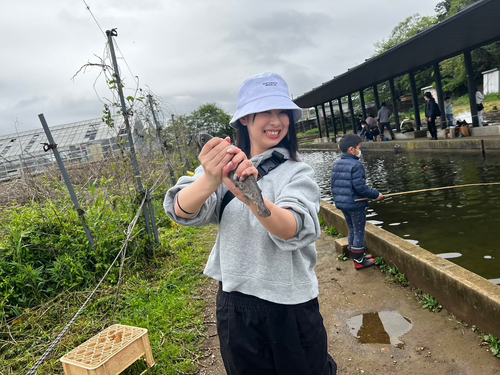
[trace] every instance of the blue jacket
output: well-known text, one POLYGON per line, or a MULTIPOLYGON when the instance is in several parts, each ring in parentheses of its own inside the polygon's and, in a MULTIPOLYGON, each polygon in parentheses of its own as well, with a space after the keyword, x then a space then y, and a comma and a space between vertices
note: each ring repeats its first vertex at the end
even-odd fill
POLYGON ((337 208, 341 210, 348 211, 361 210, 368 206, 368 201, 355 202, 355 199, 365 198, 376 199, 380 193, 375 189, 371 188, 366 185, 366 181, 365 170, 358 157, 350 154, 343 153, 340 160, 334 164, 333 168, 331 181, 332 193, 337 208))

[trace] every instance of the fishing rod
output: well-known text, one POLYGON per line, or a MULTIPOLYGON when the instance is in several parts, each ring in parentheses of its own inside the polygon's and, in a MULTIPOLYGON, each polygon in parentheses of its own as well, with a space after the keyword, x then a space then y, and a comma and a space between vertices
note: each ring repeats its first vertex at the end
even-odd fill
MULTIPOLYGON (((479 183, 471 184, 459 185, 434 188, 417 190, 397 193, 393 193, 385 195, 384 194, 384 198, 385 198, 404 195, 418 193, 435 191, 451 189, 467 187, 481 186, 500 185, 500 182, 495 182, 491 183, 479 183)), ((356 202, 369 200, 369 198, 364 198, 360 199, 355 199, 356 202)))

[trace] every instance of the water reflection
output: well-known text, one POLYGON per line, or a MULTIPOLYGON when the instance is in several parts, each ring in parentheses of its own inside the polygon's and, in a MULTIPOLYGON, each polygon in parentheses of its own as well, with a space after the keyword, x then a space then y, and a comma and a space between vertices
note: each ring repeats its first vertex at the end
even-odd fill
POLYGON ((400 340, 401 336, 410 331, 413 325, 411 321, 407 318, 394 311, 382 311, 378 312, 367 313, 350 318, 347 322, 350 333, 356 337, 360 343, 369 343, 390 344, 400 349, 404 349, 404 342, 400 340))
MULTIPOLYGON (((463 255, 449 260, 488 279, 500 279, 500 238, 497 231, 500 226, 500 185, 479 187, 453 189, 395 197, 378 202, 372 200, 368 213, 380 227, 413 242, 436 254, 451 253, 459 253, 463 255)), ((454 154, 442 153, 430 155, 422 153, 405 153, 397 155, 392 152, 364 152, 363 159, 369 184, 386 194, 391 193, 463 184, 495 182, 500 181, 500 156, 491 156, 484 160, 480 154, 454 154)), ((316 177, 322 193, 322 199, 333 204, 330 185, 331 171, 334 162, 339 159, 340 154, 333 152, 302 153, 302 158, 316 170, 316 177)))

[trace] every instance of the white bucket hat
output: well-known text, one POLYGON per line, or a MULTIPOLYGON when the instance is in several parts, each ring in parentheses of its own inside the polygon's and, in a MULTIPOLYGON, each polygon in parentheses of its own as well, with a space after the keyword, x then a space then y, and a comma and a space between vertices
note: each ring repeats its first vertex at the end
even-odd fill
POLYGON ((294 124, 298 122, 302 116, 302 110, 291 100, 287 84, 281 76, 275 73, 266 72, 251 77, 244 81, 238 93, 238 108, 230 123, 233 128, 236 128, 236 121, 247 115, 275 109, 286 110, 292 110, 294 124))

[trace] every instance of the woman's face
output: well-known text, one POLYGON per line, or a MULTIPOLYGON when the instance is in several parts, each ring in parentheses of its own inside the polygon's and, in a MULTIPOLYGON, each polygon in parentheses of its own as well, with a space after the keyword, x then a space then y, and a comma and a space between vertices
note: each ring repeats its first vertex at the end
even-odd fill
POLYGON ((240 119, 240 122, 247 127, 251 145, 251 157, 258 155, 277 145, 285 138, 288 133, 290 122, 288 115, 285 110, 271 110, 254 114, 248 115, 240 119))

